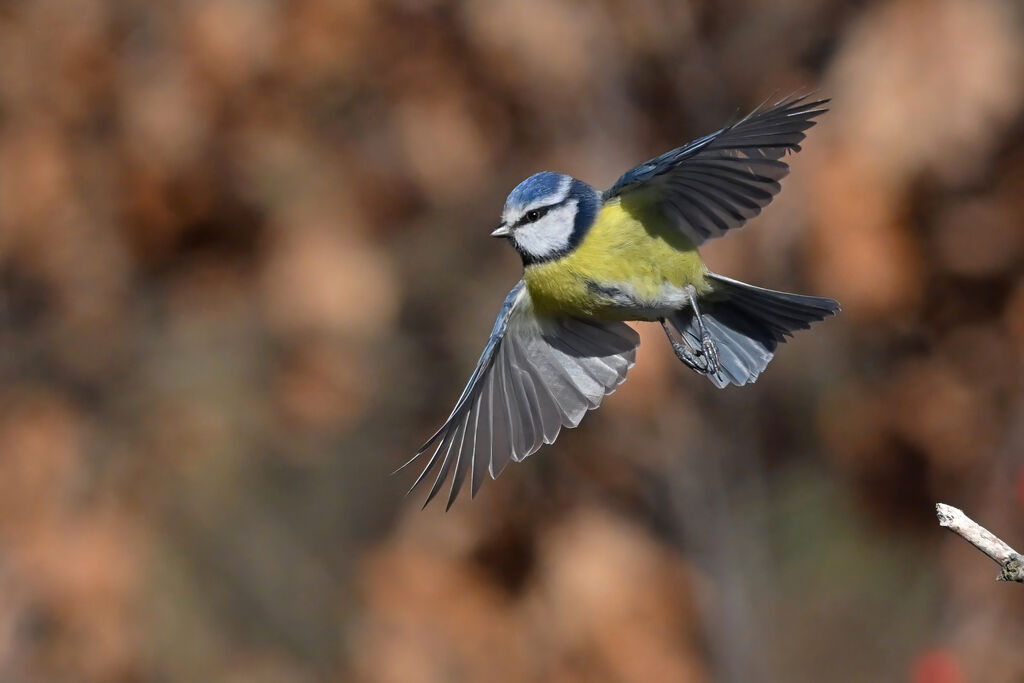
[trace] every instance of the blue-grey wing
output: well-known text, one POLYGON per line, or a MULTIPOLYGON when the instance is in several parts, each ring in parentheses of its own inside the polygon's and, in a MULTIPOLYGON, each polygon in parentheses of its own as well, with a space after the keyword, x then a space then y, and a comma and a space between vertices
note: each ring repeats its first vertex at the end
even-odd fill
POLYGON ((806 130, 815 124, 814 118, 824 112, 827 99, 808 101, 806 96, 786 98, 765 109, 759 108, 736 123, 645 162, 625 173, 604 195, 605 201, 618 197, 628 209, 630 204, 644 208, 656 206, 696 245, 744 224, 770 202, 780 190, 779 181, 789 173, 789 166, 782 159, 788 151, 798 152, 806 130))
POLYGON ((545 443, 553 443, 562 427, 576 427, 586 412, 594 408, 625 379, 634 362, 639 336, 625 323, 582 320, 564 316, 536 315, 527 289, 522 281, 513 288, 503 304, 487 344, 470 379, 447 420, 403 467, 430 453, 427 463, 412 488, 418 486, 432 470, 438 470, 424 506, 434 498, 449 475, 453 471, 447 505, 451 506, 468 475, 471 481, 471 494, 475 496, 487 471, 495 479, 510 461, 521 461, 538 450, 545 443))

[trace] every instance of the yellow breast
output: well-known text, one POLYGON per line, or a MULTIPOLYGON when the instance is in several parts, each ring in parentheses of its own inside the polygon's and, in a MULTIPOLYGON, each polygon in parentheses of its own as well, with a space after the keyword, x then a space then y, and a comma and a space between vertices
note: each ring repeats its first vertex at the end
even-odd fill
POLYGON ((602 207, 593 225, 577 248, 563 258, 529 266, 525 270, 524 279, 538 312, 557 312, 585 317, 613 319, 651 319, 661 316, 656 312, 639 313, 635 307, 622 306, 601 295, 602 289, 620 288, 641 299, 655 304, 667 298, 665 293, 692 285, 702 292, 708 289, 705 266, 694 245, 658 212, 624 208, 616 198, 602 207))

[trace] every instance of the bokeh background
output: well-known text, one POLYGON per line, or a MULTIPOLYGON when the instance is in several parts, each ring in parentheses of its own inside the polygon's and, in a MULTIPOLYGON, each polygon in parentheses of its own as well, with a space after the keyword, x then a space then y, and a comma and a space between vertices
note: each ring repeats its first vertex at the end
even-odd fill
POLYGON ((935 524, 933 503, 954 503, 1024 550, 1024 9, 1014 0, 762 0, 748 3, 699 0, 171 0, 1 0, 0 5, 0 680, 69 682, 810 681, 1012 682, 1024 680, 1024 591, 993 581, 997 566, 935 524), (785 345, 756 386, 718 391, 676 362, 658 327, 639 325, 644 342, 630 380, 582 425, 448 512, 403 496, 415 473, 388 476, 444 418, 469 375, 504 295, 521 273, 517 255, 488 236, 508 190, 538 169, 565 171, 604 188, 633 164, 710 131, 768 98, 813 88, 834 104, 808 138, 779 199, 750 226, 705 249, 712 269, 753 283, 839 298, 844 313, 785 345))

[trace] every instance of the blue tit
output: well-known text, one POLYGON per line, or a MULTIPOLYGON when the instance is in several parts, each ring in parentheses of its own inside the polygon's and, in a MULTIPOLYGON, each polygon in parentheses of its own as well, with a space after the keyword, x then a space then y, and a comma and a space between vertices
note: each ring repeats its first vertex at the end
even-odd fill
POLYGON ((793 333, 840 311, 833 299, 785 293, 753 286, 710 272, 697 251, 700 244, 745 224, 772 200, 789 168, 782 158, 796 150, 828 100, 808 101, 806 96, 788 98, 752 113, 733 124, 645 162, 625 173, 604 193, 569 175, 543 171, 515 186, 505 203, 500 226, 490 234, 508 240, 522 258, 525 274, 506 297, 480 359, 449 417, 405 466, 431 453, 413 489, 433 470, 438 470, 426 501, 433 499, 450 473, 449 508, 468 475, 474 497, 487 474, 496 479, 510 461, 521 461, 555 439, 562 427, 572 428, 622 383, 634 362, 640 337, 624 321, 659 321, 678 359, 720 388, 754 382, 772 359, 777 346, 793 333))

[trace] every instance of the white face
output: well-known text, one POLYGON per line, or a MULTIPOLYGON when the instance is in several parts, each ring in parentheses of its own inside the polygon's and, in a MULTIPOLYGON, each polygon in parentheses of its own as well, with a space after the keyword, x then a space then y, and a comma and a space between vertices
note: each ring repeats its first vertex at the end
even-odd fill
MULTIPOLYGON (((566 249, 569 245, 573 233, 577 211, 577 199, 571 199, 546 211, 543 216, 534 222, 522 224, 512 230, 512 239, 521 250, 529 254, 536 260, 541 260, 566 249)), ((529 216, 529 212, 523 215, 529 216)))
POLYGON ((538 198, 524 206, 507 206, 503 216, 503 225, 510 228, 510 236, 518 249, 528 254, 535 260, 542 260, 564 250, 569 246, 573 233, 578 207, 578 200, 574 198, 566 201, 572 184, 572 178, 564 175, 557 188, 545 196, 538 198))

